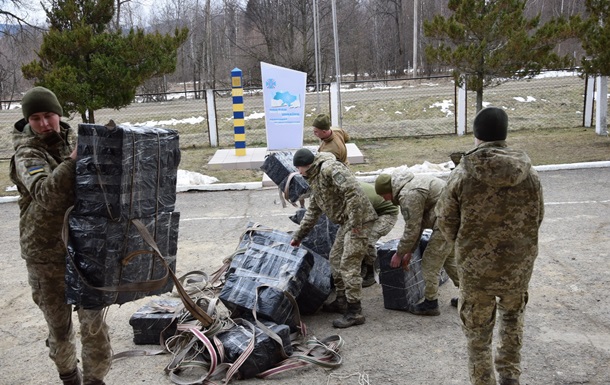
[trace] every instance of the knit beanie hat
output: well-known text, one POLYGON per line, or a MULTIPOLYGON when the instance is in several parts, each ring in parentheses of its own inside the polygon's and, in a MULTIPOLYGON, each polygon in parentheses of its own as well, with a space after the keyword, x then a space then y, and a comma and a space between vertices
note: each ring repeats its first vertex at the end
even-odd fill
POLYGON ((375 183, 375 190, 378 195, 382 195, 384 194, 391 193, 392 191, 391 180, 391 175, 389 174, 381 174, 376 178, 375 183))
POLYGON ((508 116, 504 110, 496 107, 489 107, 481 110, 474 119, 473 128, 475 138, 487 142, 504 140, 507 138, 508 124, 508 116))
POLYGON ((302 149, 297 150, 294 155, 293 158, 293 163, 294 167, 307 166, 313 163, 314 159, 314 155, 310 150, 305 148, 300 148, 302 149))
POLYGON ((23 115, 26 120, 34 113, 45 112, 53 112, 60 116, 63 116, 63 110, 56 96, 53 92, 46 88, 38 86, 30 89, 25 94, 22 99, 21 104, 23 115))
POLYGON ((329 116, 325 114, 319 114, 314 120, 312 124, 312 126, 322 130, 329 130, 331 126, 329 116))

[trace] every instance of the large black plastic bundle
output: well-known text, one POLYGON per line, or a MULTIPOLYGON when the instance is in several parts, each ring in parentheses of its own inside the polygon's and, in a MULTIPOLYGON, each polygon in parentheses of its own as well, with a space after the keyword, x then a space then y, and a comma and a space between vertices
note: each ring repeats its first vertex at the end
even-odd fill
POLYGON ((273 286, 283 291, 290 293, 295 298, 300 294, 301 290, 306 282, 314 262, 313 257, 310 252, 302 248, 295 248, 286 243, 279 243, 268 246, 255 243, 251 243, 245 253, 243 257, 238 260, 234 260, 229 269, 229 274, 234 274, 238 276, 251 278, 261 283, 273 286))
POLYGON ((402 267, 396 268, 391 268, 390 265, 391 258, 396 252, 399 240, 395 239, 385 243, 378 248, 378 257, 380 268, 380 283, 382 287, 382 292, 384 300, 384 305, 385 309, 404 310, 408 311, 423 298, 424 294, 425 285, 421 269, 421 254, 419 248, 413 253, 409 266, 409 270, 405 271, 402 267))
POLYGON ((288 200, 293 203, 298 201, 303 196, 309 192, 309 186, 305 179, 299 174, 297 169, 293 165, 293 153, 285 151, 281 151, 279 152, 274 152, 266 156, 264 161, 260 168, 264 171, 275 184, 279 187, 281 191, 286 191, 286 186, 288 183, 288 200), (297 174, 291 176, 292 172, 297 174))
POLYGON ((251 314, 254 307, 256 306, 256 312, 258 317, 272 321, 278 324, 284 324, 289 323, 293 313, 293 306, 289 299, 283 291, 273 286, 268 286, 251 277, 242 277, 231 273, 227 278, 221 291, 219 298, 232 313, 232 317, 239 317, 245 314, 251 314))
POLYGON ((161 333, 165 339, 175 334, 177 327, 177 323, 179 316, 174 313, 181 303, 181 300, 159 299, 152 302, 138 309, 130 318, 129 323, 132 326, 134 334, 133 341, 137 345, 160 344, 161 333))
POLYGON ((287 199, 291 202, 294 203, 307 196, 310 190, 310 186, 302 175, 296 174, 291 177, 287 178, 281 182, 278 186, 281 191, 286 192, 286 186, 288 183, 288 195, 287 199))
MULTIPOLYGON (((306 237, 302 240, 301 244, 305 247, 313 251, 327 259, 329 258, 330 252, 336 236, 336 234, 340 226, 331 222, 329 218, 324 214, 322 214, 314 227, 306 237)), ((293 216, 289 217, 295 224, 300 224, 306 212, 306 209, 302 208, 297 210, 293 216)))
POLYGON ((314 264, 310 273, 308 280, 297 299, 300 313, 305 315, 312 314, 319 310, 326 300, 330 295, 332 291, 332 277, 330 264, 328 260, 314 252, 311 252, 314 258, 314 264))
MULTIPOLYGON (((254 349, 245 361, 238 369, 239 377, 243 379, 251 378, 260 373, 271 368, 283 359, 281 349, 276 341, 255 325, 255 336, 254 349)), ((234 363, 246 349, 253 336, 251 327, 236 324, 228 330, 217 334, 216 337, 222 342, 227 363, 234 363)), ((286 325, 278 325, 274 323, 262 321, 265 326, 281 338, 286 355, 292 354, 292 349, 290 337, 290 328, 286 325)))
POLYGON ((74 214, 104 216, 115 220, 148 217, 156 213, 173 211, 175 206, 177 171, 180 160, 179 138, 177 131, 162 128, 146 127, 110 127, 92 124, 78 124, 78 158, 76 166, 76 190, 74 214))
MULTIPOLYGON (((98 290, 94 287, 118 286, 130 283, 148 281, 162 278, 167 270, 162 261, 153 256, 152 248, 144 241, 140 233, 131 221, 113 221, 103 217, 71 215, 68 220, 69 234, 66 279, 66 299, 69 304, 79 305, 86 309, 100 309, 107 305, 126 303, 150 295, 156 295, 172 291, 173 281, 169 278, 161 288, 145 292, 128 292, 124 291, 112 292, 98 290), (134 256, 127 264, 122 263, 129 254, 147 249, 149 252, 134 256)), ((175 271, 179 222, 179 212, 168 212, 145 218, 139 218, 153 237, 169 268, 175 271)))
POLYGON ((279 186, 281 182, 285 180, 292 172, 299 172, 293 164, 293 154, 288 151, 281 151, 277 152, 273 152, 266 156, 264 161, 260 168, 275 184, 279 186))
MULTIPOLYGON (((313 314, 319 309, 329 296, 332 290, 331 269, 328 259, 321 256, 314 251, 304 246, 312 254, 314 263, 307 280, 296 299, 301 314, 313 314)), ((288 244, 292 238, 290 234, 277 230, 256 225, 255 223, 250 222, 240 241, 238 248, 246 250, 250 244, 254 243, 262 245, 272 245, 278 243, 284 243, 288 244)), ((235 265, 240 264, 246 253, 235 255, 233 262, 235 265)))
MULTIPOLYGON (((399 239, 391 240, 382 244, 377 250, 380 271, 379 278, 382 288, 382 292, 384 300, 384 307, 388 309, 408 311, 424 297, 425 283, 422 272, 421 267, 422 256, 430 237, 431 231, 425 230, 422 235, 418 247, 412 256, 409 266, 409 270, 405 271, 402 267, 396 268, 389 267, 392 256, 396 253, 399 239)), ((442 285, 448 278, 446 272, 442 268, 439 281, 442 285)))

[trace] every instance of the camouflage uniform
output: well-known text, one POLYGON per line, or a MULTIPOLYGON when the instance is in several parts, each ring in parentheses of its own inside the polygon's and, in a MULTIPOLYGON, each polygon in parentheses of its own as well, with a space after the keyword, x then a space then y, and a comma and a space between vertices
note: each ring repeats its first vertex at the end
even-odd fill
MULTIPOLYGON (((65 303, 65 276, 66 252, 61 236, 65 211, 74 203, 75 161, 69 157, 72 150, 69 141, 72 131, 67 124, 60 122, 60 133, 53 132, 41 135, 34 133, 23 118, 16 123, 13 132, 14 155, 11 160, 10 177, 19 190, 21 256, 25 259, 33 299, 43 313, 49 329, 47 343, 50 350, 49 356, 54 361, 59 373, 64 376, 77 368, 75 337, 72 322, 72 306, 65 303)), ((107 325, 103 318, 103 312, 79 309, 77 313, 80 323, 83 369, 85 383, 96 382, 101 383, 111 365, 111 349, 107 325)))
POLYGON ((332 222, 341 226, 337 233, 335 240, 330 252, 331 269, 337 293, 345 292, 349 304, 361 301, 362 278, 360 274, 362 261, 366 254, 369 235, 377 216, 371 203, 348 168, 343 164, 335 159, 334 155, 325 153, 317 153, 306 175, 311 190, 310 203, 297 231, 293 235, 293 240, 300 241, 312 230, 321 214, 325 213, 332 222))
POLYGON ((322 140, 317 152, 327 152, 331 153, 335 156, 337 160, 347 165, 348 164, 347 157, 347 149, 345 144, 350 138, 346 131, 345 131, 340 128, 331 128, 331 132, 330 136, 322 140))
POLYGON ((523 318, 528 296, 528 287, 538 250, 538 232, 544 213, 542 189, 537 173, 532 167, 530 159, 524 152, 508 148, 505 141, 483 142, 465 155, 449 177, 447 187, 437 205, 439 228, 447 238, 455 242, 455 249, 461 281, 460 290, 459 313, 468 342, 469 362, 469 373, 472 384, 479 385, 496 384, 491 347, 497 308, 499 315, 499 341, 495 357, 495 367, 501 380, 518 380, 521 372, 520 364, 523 330, 523 318))
POLYGON ((367 254, 364 261, 366 265, 373 265, 377 256, 376 245, 377 241, 383 236, 387 235, 393 228, 397 221, 398 211, 398 207, 389 201, 385 201, 382 197, 376 194, 374 187, 372 184, 364 182, 360 182, 360 185, 373 206, 379 218, 375 221, 371 231, 367 248, 367 254))
POLYGON ((411 171, 395 171, 391 176, 392 196, 393 203, 399 205, 405 222, 404 231, 397 248, 397 254, 402 256, 417 249, 424 229, 433 229, 432 234, 422 257, 422 272, 425 283, 425 298, 430 301, 436 300, 438 296, 439 278, 440 269, 443 267, 455 285, 460 286, 452 244, 446 241, 441 232, 439 232, 436 223, 435 207, 445 185, 444 181, 434 176, 422 175, 414 175, 411 171))

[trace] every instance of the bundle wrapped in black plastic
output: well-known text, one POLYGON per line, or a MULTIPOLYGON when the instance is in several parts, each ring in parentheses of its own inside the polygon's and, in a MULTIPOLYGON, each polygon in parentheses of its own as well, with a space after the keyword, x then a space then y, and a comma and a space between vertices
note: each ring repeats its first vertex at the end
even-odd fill
POLYGON ((384 307, 388 309, 408 311, 423 298, 424 294, 425 284, 421 269, 421 254, 419 248, 413 253, 409 266, 409 270, 405 271, 402 267, 396 268, 389 267, 392 256, 396 253, 399 240, 395 239, 385 243, 378 248, 377 252, 380 269, 379 279, 382 287, 382 292, 384 300, 384 307))
MULTIPOLYGON (((331 275, 331 269, 328 260, 304 246, 312 255, 314 263, 307 280, 296 299, 301 314, 313 314, 319 309, 329 296, 332 290, 331 275)), ((238 248, 246 250, 252 243, 263 245, 271 245, 279 243, 284 243, 288 244, 292 238, 290 234, 277 230, 261 226, 255 223, 250 222, 240 241, 238 248)), ((245 252, 235 256, 233 261, 234 265, 242 264, 241 260, 245 257, 245 252)))
POLYGON ((266 156, 264 161, 260 168, 275 184, 279 186, 281 182, 285 180, 290 174, 298 171, 293 164, 293 154, 288 151, 281 151, 277 152, 273 152, 266 156))
POLYGON ((251 243, 268 246, 277 243, 284 243, 289 244, 292 238, 292 236, 288 233, 267 227, 254 222, 248 222, 245 230, 240 239, 238 249, 247 249, 251 243))
MULTIPOLYGON (((327 259, 329 258, 330 252, 336 236, 336 234, 340 226, 331 222, 329 218, 324 214, 322 214, 314 227, 310 232, 301 242, 303 246, 315 252, 321 256, 327 259)), ((306 212, 306 209, 302 208, 296 211, 294 215, 290 216, 290 218, 295 224, 300 224, 306 212)))
MULTIPOLYGON (((68 219, 69 231, 66 276, 66 299, 69 304, 79 305, 86 309, 100 309, 108 305, 126 303, 150 295, 156 295, 172 291, 173 281, 169 278, 159 288, 148 291, 122 291, 121 287, 128 284, 162 279, 167 273, 166 265, 153 252, 151 247, 145 242, 140 233, 131 221, 113 221, 107 218, 91 216, 80 216, 71 214, 68 219), (108 291, 95 289, 113 287, 117 291, 108 291), (125 258, 133 254, 133 258, 124 264, 125 258), (139 254, 143 250, 147 252, 139 254)), ((153 237, 164 260, 171 270, 175 271, 176 263, 179 216, 179 212, 170 212, 139 219, 153 237)))
POLYGON ((289 201, 293 203, 298 201, 309 192, 309 185, 303 177, 299 174, 297 169, 293 165, 293 153, 285 151, 281 151, 272 153, 266 156, 265 160, 260 167, 275 184, 279 187, 281 191, 286 192, 285 196, 289 201), (288 184, 288 190, 286 188, 288 184))
POLYGON ((181 300, 163 299, 155 300, 140 308, 130 318, 129 323, 132 327, 134 333, 133 342, 139 345, 156 344, 160 344, 162 333, 164 340, 175 334, 180 314, 175 314, 181 303, 181 300))
POLYGON ((263 284, 267 284, 289 293, 295 298, 300 294, 301 290, 306 282, 314 262, 313 257, 310 252, 302 248, 296 248, 284 243, 280 243, 268 246, 255 243, 251 243, 245 253, 243 258, 237 261, 234 260, 229 269, 229 274, 234 274, 241 277, 249 277, 263 284))
POLYGON ((331 294, 332 290, 332 277, 330 264, 328 260, 314 252, 311 252, 314 258, 314 263, 307 282, 303 288, 300 295, 296 298, 300 313, 305 315, 312 314, 318 311, 331 294))
MULTIPOLYGON (((239 378, 244 379, 250 378, 271 368, 283 359, 281 348, 276 341, 257 326, 254 324, 254 331, 255 337, 254 348, 248 357, 238 369, 239 378)), ((237 324, 228 330, 217 334, 216 336, 222 343, 225 355, 225 362, 231 363, 235 362, 246 349, 253 337, 253 333, 251 327, 237 324)), ((286 325, 278 325, 274 323, 262 321, 262 323, 282 340, 284 350, 287 356, 292 354, 292 347, 290 337, 290 328, 286 325)))
POLYGON ((239 317, 245 314, 251 313, 256 305, 256 310, 257 316, 274 322, 278 324, 285 324, 289 323, 294 311, 292 303, 283 291, 273 286, 268 286, 251 277, 242 277, 235 274, 229 274, 218 297, 232 313, 232 317, 239 317))
POLYGON ((295 175, 290 176, 281 182, 278 186, 280 190, 284 192, 284 197, 290 201, 288 202, 294 203, 307 197, 310 191, 310 186, 302 175, 298 174, 293 174, 295 175), (286 189, 287 185, 289 187, 286 189))
MULTIPOLYGON (((396 253, 399 241, 399 239, 391 240, 382 244, 377 250, 378 259, 380 270, 379 278, 382 288, 382 292, 384 300, 384 307, 388 309, 408 311, 424 297, 425 283, 422 272, 421 267, 422 256, 430 237, 431 231, 427 230, 423 232, 418 247, 412 256, 409 266, 409 270, 405 271, 402 267, 396 268, 389 267, 392 256, 396 253)), ((449 278, 443 268, 440 277, 440 283, 443 283, 449 278)))
POLYGON ((126 127, 89 124, 78 124, 78 157, 76 167, 76 177, 74 213, 78 215, 89 215, 102 216, 117 220, 125 220, 152 216, 156 213, 173 211, 175 206, 177 171, 180 160, 179 137, 177 131, 167 129, 150 127, 126 127))

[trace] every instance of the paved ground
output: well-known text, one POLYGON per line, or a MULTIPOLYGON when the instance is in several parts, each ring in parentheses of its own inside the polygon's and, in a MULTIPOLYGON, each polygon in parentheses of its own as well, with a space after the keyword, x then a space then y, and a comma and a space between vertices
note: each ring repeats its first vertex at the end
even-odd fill
MULTIPOLYGON (((607 298, 610 280, 610 168, 549 171, 541 172, 546 202, 546 216, 541 230, 540 254, 532 280, 524 339, 522 385, 610 384, 610 303, 607 298)), ((426 318, 384 309, 380 285, 364 290, 363 309, 368 321, 364 325, 339 331, 331 327, 332 316, 321 314, 305 317, 310 334, 320 338, 339 333, 346 343, 342 351, 343 365, 332 373, 313 367, 282 375, 266 382, 283 385, 310 384, 404 384, 423 385, 468 384, 465 344, 455 309, 450 307, 449 300, 457 291, 449 285, 443 285, 440 290, 441 316, 426 318)), ((255 221, 282 230, 293 230, 297 228, 288 218, 294 211, 293 207, 281 208, 276 189, 179 193, 176 210, 181 212, 178 264, 178 273, 199 269, 210 273, 220 266, 222 259, 233 251, 248 221, 255 221)), ((45 328, 41 315, 31 300, 23 261, 19 257, 17 203, 0 204, 2 214, 0 246, 0 289, 2 293, 0 323, 0 384, 56 384, 56 374, 44 346, 45 328)), ((107 384, 171 384, 163 370, 171 357, 135 357, 116 361, 107 378, 107 384)), ((147 299, 111 308, 107 314, 114 350, 118 352, 135 348, 129 318, 147 299)), ((402 224, 400 220, 387 239, 399 236, 402 224)), ((262 383, 262 379, 237 382, 244 385, 262 383)))

